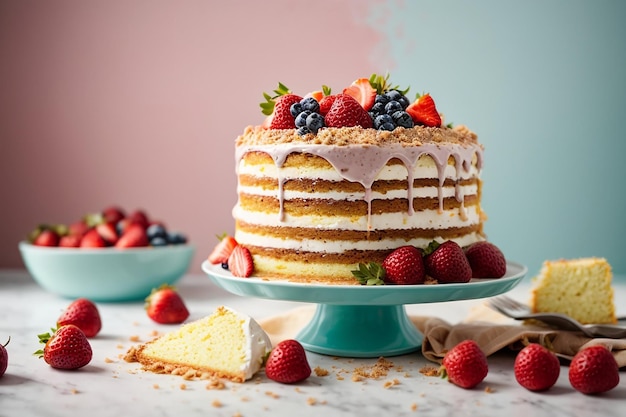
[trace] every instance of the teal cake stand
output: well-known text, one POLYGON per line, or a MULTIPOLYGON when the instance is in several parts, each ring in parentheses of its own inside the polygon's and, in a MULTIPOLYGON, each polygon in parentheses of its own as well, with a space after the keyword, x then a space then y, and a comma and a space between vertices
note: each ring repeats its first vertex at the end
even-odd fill
POLYGON ((415 352, 421 348, 422 336, 406 314, 405 305, 485 298, 504 293, 515 287, 527 273, 527 267, 508 261, 506 275, 498 279, 474 279, 468 283, 454 284, 369 286, 305 284, 282 281, 269 281, 256 278, 242 278, 234 277, 219 265, 213 265, 206 261, 202 265, 202 269, 216 285, 234 294, 259 298, 312 303, 316 303, 317 307, 311 320, 295 337, 308 351, 342 357, 367 357, 394 356, 415 352))

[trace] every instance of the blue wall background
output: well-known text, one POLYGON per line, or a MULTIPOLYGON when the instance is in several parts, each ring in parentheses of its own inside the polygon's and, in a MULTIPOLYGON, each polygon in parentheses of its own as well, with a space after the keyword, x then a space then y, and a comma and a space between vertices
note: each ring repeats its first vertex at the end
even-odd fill
POLYGON ((378 3, 370 11, 367 23, 383 33, 387 42, 377 53, 390 55, 392 79, 401 85, 411 85, 411 93, 429 91, 448 122, 467 125, 478 134, 485 147, 483 206, 489 217, 485 228, 489 239, 500 246, 509 259, 526 264, 532 277, 546 259, 602 256, 609 260, 615 273, 626 274, 626 195, 625 174, 626 136, 623 129, 626 116, 626 2, 618 0, 476 1, 419 1, 378 3))

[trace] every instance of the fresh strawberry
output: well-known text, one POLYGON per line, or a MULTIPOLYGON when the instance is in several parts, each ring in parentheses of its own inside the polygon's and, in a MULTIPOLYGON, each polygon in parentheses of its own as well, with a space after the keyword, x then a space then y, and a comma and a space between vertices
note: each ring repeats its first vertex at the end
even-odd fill
POLYGON ((573 388, 584 394, 594 394, 606 392, 616 387, 619 383, 620 378, 618 365, 615 359, 611 353, 605 346, 599 345, 595 345, 579 351, 573 358, 569 366, 569 381, 573 388))
POLYGON ((326 127, 345 127, 360 126, 364 128, 372 128, 372 120, 370 116, 353 97, 346 94, 338 94, 331 107, 324 119, 326 127))
POLYGON ((92 358, 92 348, 86 336, 77 326, 71 325, 66 325, 54 330, 52 334, 46 333, 38 335, 40 343, 46 344, 42 350, 38 350, 35 354, 44 359, 50 366, 54 368, 71 370, 80 368, 88 364, 92 358))
POLYGON ((150 223, 148 216, 145 211, 139 209, 134 211, 128 216, 130 223, 138 224, 142 226, 145 230, 149 225, 150 223))
POLYGON ((343 94, 351 95, 361 106, 364 110, 369 111, 374 104, 377 92, 371 85, 368 78, 360 78, 355 80, 351 85, 343 90, 343 94))
POLYGON ((461 247, 455 241, 446 241, 441 244, 433 241, 426 250, 425 265, 426 274, 441 283, 452 283, 457 282, 462 283, 470 281, 472 277, 472 272, 470 264, 461 247))
POLYGON ((107 246, 106 242, 100 235, 95 228, 89 230, 81 239, 80 247, 85 248, 101 248, 107 246))
POLYGON ((145 300, 145 308, 148 316, 155 322, 163 324, 176 324, 181 323, 189 317, 189 312, 182 298, 173 286, 163 285, 160 287, 152 290, 151 294, 145 300))
POLYGON ((53 247, 58 246, 59 242, 59 236, 54 230, 48 229, 44 229, 37 235, 33 242, 34 245, 40 246, 53 247))
POLYGON ((385 270, 384 282, 390 284, 422 284, 425 280, 425 273, 423 260, 421 251, 413 246, 403 246, 395 250, 384 259, 382 266, 385 270))
POLYGON ((116 227, 116 223, 110 222, 105 222, 97 225, 95 228, 100 236, 101 236, 108 245, 115 245, 115 244, 119 238, 116 227))
POLYGON ((68 230, 68 234, 71 235, 82 237, 90 228, 90 226, 83 220, 81 220, 76 222, 69 225, 68 230))
POLYGON ((517 354, 514 364, 514 372, 516 379, 521 386, 531 391, 542 391, 551 388, 556 382, 560 373, 560 364, 556 355, 542 345, 535 343, 531 343, 526 346, 517 354))
POLYGON ((265 373, 268 378, 274 381, 286 384, 296 383, 307 379, 311 373, 311 369, 307 359, 305 351, 302 345, 297 340, 289 339, 280 342, 273 348, 268 357, 265 366, 265 373))
POLYGON ((213 264, 223 264, 228 262, 228 259, 233 250, 238 244, 234 237, 228 235, 224 235, 208 257, 209 262, 213 264))
POLYGON ((0 344, 0 377, 2 377, 6 371, 6 370, 8 366, 8 353, 6 349, 6 347, 10 341, 10 336, 5 344, 0 344))
POLYGON ((126 215, 123 209, 117 206, 110 206, 103 210, 102 215, 104 221, 106 222, 115 224, 121 220, 126 217, 126 215))
POLYGON ((334 102, 338 96, 336 95, 330 95, 324 97, 319 101, 320 105, 320 108, 319 113, 323 116, 325 116, 330 110, 334 102))
POLYGON ((80 328, 87 338, 95 337, 100 331, 102 326, 100 314, 95 304, 90 300, 84 298, 80 298, 73 301, 60 316, 57 320, 57 326, 59 327, 71 324, 80 328))
POLYGON ((276 98, 272 118, 270 125, 270 129, 295 129, 295 120, 293 115, 291 114, 290 109, 293 104, 298 103, 302 100, 302 97, 294 94, 286 94, 276 98))
POLYGON ((423 125, 429 127, 440 127, 442 122, 440 115, 437 110, 434 101, 430 95, 427 93, 420 97, 406 108, 406 112, 411 116, 415 124, 423 125))
POLYGON ((461 342, 448 351, 443 358, 442 365, 440 372, 443 377, 447 377, 449 381, 463 388, 469 389, 474 387, 484 380, 488 373, 488 366, 486 356, 475 341, 467 339, 461 342))
POLYGON ((82 236, 69 234, 71 235, 66 235, 61 237, 59 240, 59 247, 63 247, 72 248, 80 247, 82 236))
POLYGON ((136 223, 132 223, 127 226, 123 233, 116 242, 115 247, 121 249, 125 248, 140 247, 144 247, 149 245, 149 241, 147 236, 146 229, 140 224, 136 223))
POLYGON ((248 277, 252 275, 254 269, 254 265, 252 256, 248 248, 238 245, 232 250, 227 262, 228 268, 234 277, 248 277))
POLYGON ((480 241, 472 244, 465 249, 465 254, 471 266, 473 278, 499 278, 505 275, 506 271, 506 260, 500 249, 495 245, 486 241, 480 241))

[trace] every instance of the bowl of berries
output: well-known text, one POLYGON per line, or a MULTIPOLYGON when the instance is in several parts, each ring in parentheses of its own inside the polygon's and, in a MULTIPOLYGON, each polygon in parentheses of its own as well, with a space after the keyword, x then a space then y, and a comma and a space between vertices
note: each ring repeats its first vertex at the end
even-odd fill
POLYGON ((35 281, 47 291, 68 298, 88 298, 95 301, 112 302, 142 300, 155 288, 164 284, 173 285, 187 272, 194 253, 194 247, 188 243, 186 235, 169 229, 164 223, 151 220, 144 210, 136 210, 128 214, 120 207, 110 207, 101 212, 90 214, 71 224, 43 224, 38 226, 29 234, 27 239, 19 243, 19 249, 25 266, 35 281))

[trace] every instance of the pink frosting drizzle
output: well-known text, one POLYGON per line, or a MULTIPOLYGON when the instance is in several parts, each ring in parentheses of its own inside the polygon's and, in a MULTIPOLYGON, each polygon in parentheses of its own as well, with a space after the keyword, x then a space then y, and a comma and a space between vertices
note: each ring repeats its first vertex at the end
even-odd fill
MULTIPOLYGON (((372 186, 378 174, 390 159, 396 158, 403 162, 407 171, 407 199, 409 203, 408 215, 413 215, 413 175, 416 164, 421 155, 430 155, 434 161, 437 168, 439 185, 438 186, 439 212, 443 212, 443 187, 445 180, 445 170, 449 157, 453 156, 456 162, 455 166, 457 173, 462 171, 469 172, 473 156, 477 155, 477 167, 479 171, 482 167, 482 148, 478 145, 463 146, 458 144, 448 144, 444 146, 434 143, 425 143, 421 145, 408 147, 400 145, 377 146, 363 145, 355 145, 339 146, 298 144, 278 145, 257 145, 241 146, 236 149, 236 165, 237 173, 241 158, 248 152, 259 151, 268 154, 273 160, 279 172, 278 184, 279 214, 280 222, 284 219, 284 179, 280 174, 280 169, 284 164, 289 154, 298 152, 310 154, 323 158, 330 163, 345 180, 361 183, 365 190, 365 200, 368 206, 368 231, 370 226, 372 195, 372 186)), ((465 199, 457 179, 455 186, 455 197, 462 205, 465 199)), ((461 210, 461 215, 466 216, 463 204, 461 210)))

